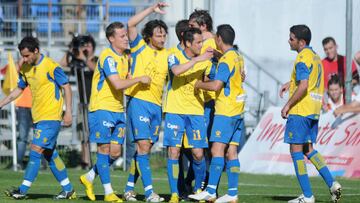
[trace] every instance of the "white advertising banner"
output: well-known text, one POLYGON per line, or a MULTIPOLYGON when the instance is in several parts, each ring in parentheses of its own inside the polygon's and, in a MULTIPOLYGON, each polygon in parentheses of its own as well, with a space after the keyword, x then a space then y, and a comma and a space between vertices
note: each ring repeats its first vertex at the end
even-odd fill
MULTIPOLYGON (((264 174, 282 174, 286 175, 295 174, 293 165, 289 150, 289 144, 283 143, 286 120, 281 118, 281 107, 270 107, 261 120, 243 148, 239 155, 242 172, 264 174)), ((332 112, 320 115, 319 128, 317 142, 313 147, 322 154, 332 174, 336 176, 353 177, 360 177, 360 114, 349 114, 342 116, 340 120, 335 118, 332 112)), ((307 167, 309 176, 319 175, 314 166, 307 160, 307 167)))

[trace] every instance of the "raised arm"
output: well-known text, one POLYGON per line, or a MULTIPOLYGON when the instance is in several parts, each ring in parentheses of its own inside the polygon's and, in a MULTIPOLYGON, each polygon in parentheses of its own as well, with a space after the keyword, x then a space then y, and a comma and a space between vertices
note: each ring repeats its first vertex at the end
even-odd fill
POLYGON ((153 12, 161 14, 165 14, 165 11, 162 10, 162 8, 167 6, 169 5, 164 2, 159 2, 149 7, 137 14, 130 18, 128 22, 128 33, 129 39, 130 41, 134 41, 136 39, 137 33, 136 27, 142 20, 153 12))

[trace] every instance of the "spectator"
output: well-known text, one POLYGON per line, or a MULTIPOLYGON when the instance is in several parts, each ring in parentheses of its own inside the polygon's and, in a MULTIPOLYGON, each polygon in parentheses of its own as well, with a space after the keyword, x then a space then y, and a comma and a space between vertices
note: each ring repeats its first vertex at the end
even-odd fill
MULTIPOLYGON (((324 87, 327 88, 328 86, 328 82, 332 74, 338 74, 341 83, 345 85, 346 65, 346 57, 342 56, 343 55, 338 54, 337 49, 338 47, 334 38, 332 37, 325 37, 322 42, 325 54, 326 54, 326 58, 322 59, 322 63, 324 67, 324 87)), ((353 61, 352 66, 352 71, 354 75, 357 72, 355 63, 353 61)))
MULTIPOLYGON (((95 69, 98 57, 95 54, 96 43, 94 39, 91 35, 77 35, 79 36, 74 36, 72 40, 69 45, 69 49, 63 57, 60 62, 60 65, 63 67, 78 68, 82 67, 83 68, 88 67, 92 72, 95 69)), ((74 70, 72 69, 71 73, 74 73, 74 70)))
POLYGON ((326 94, 325 105, 323 105, 323 111, 327 112, 328 111, 333 111, 340 106, 341 106, 344 104, 343 99, 343 85, 340 80, 339 76, 336 73, 334 76, 333 74, 328 82, 328 90, 326 94))
POLYGON ((348 104, 343 105, 335 109, 334 114, 337 117, 342 115, 343 114, 352 112, 353 113, 359 113, 360 111, 360 88, 359 75, 358 73, 354 75, 353 76, 352 83, 353 89, 352 102, 348 104))

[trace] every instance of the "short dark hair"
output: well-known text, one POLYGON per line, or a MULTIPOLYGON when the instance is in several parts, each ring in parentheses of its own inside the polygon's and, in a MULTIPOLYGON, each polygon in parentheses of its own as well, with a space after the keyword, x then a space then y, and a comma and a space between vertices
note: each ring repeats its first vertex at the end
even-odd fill
POLYGON ((340 78, 338 74, 335 74, 331 75, 331 76, 328 82, 328 90, 330 86, 330 85, 337 84, 342 88, 343 87, 342 80, 341 82, 340 78))
POLYGON ((190 15, 189 20, 194 19, 200 25, 205 25, 207 26, 207 30, 211 32, 213 29, 213 22, 212 18, 207 10, 199 10, 195 9, 195 11, 190 15))
POLYGON ((226 44, 229 45, 233 45, 235 37, 235 32, 231 25, 227 24, 222 24, 217 27, 217 30, 216 35, 221 37, 222 41, 226 44))
POLYGON ((149 43, 150 41, 150 39, 153 35, 154 29, 158 27, 164 29, 167 34, 168 32, 168 28, 166 24, 162 20, 154 19, 156 20, 152 20, 146 23, 141 33, 146 43, 149 43))
POLYGON ((34 52, 36 48, 37 49, 40 50, 39 45, 40 44, 38 39, 34 37, 30 36, 25 36, 27 37, 24 37, 18 45, 19 52, 20 51, 21 51, 26 48, 31 52, 34 52))
POLYGON ((183 42, 185 43, 187 41, 191 43, 194 41, 194 35, 196 34, 200 34, 201 36, 201 30, 197 28, 188 28, 188 29, 184 31, 182 38, 183 42))
POLYGON ((304 40, 306 43, 306 45, 309 45, 311 40, 311 32, 308 26, 302 24, 300 25, 295 25, 290 28, 290 32, 293 33, 298 40, 304 40))
POLYGON ((183 32, 189 28, 188 22, 190 21, 186 19, 182 19, 184 20, 180 20, 176 23, 175 30, 178 40, 180 41, 182 40, 182 36, 183 32))
POLYGON ((336 46, 336 42, 334 38, 329 36, 329 37, 324 38, 322 41, 322 45, 324 46, 330 42, 333 42, 336 46))
POLYGON ((121 29, 125 27, 123 23, 119 22, 113 22, 107 26, 106 29, 106 37, 109 41, 109 37, 113 36, 115 34, 115 30, 117 29, 121 29))

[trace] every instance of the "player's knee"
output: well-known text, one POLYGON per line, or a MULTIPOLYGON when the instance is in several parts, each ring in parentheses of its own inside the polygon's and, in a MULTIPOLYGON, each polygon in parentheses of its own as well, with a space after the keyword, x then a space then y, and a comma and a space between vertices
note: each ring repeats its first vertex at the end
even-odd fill
POLYGON ((204 156, 203 149, 193 149, 192 152, 193 157, 196 161, 200 161, 202 160, 204 156))
POLYGON ((147 154, 149 153, 151 148, 151 144, 149 140, 140 140, 136 143, 138 143, 137 146, 137 152, 140 154, 147 154))
POLYGON ((233 146, 233 148, 231 144, 226 154, 226 156, 227 160, 231 160, 239 158, 238 157, 237 151, 236 147, 238 146, 233 146))
POLYGON ((169 147, 168 152, 169 158, 174 160, 178 160, 180 155, 180 149, 176 147, 169 147))
POLYGON ((121 155, 121 145, 115 144, 111 144, 110 147, 110 155, 112 159, 116 159, 120 157, 121 155))

